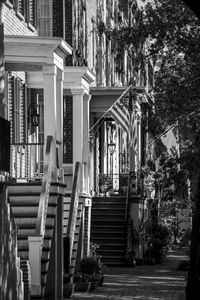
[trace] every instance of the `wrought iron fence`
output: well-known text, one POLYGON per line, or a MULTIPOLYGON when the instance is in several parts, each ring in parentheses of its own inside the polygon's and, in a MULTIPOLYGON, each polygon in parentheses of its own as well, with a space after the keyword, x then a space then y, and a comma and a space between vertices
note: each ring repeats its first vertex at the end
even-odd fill
POLYGON ((123 174, 99 174, 98 177, 98 190, 99 194, 103 194, 106 195, 107 193, 112 194, 126 195, 126 193, 128 189, 128 180, 129 174, 121 173, 123 174))
POLYGON ((143 195, 144 193, 144 180, 140 173, 138 172, 131 172, 128 174, 129 173, 113 174, 99 174, 98 177, 98 189, 97 193, 101 194, 106 195, 107 193, 112 194, 126 195, 126 194, 129 189, 129 193, 133 195, 138 194, 143 195))

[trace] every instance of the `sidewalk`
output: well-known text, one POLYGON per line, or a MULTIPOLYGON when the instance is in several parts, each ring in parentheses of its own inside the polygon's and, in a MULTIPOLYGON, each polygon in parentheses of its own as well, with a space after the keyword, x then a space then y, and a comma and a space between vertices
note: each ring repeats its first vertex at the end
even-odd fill
POLYGON ((113 300, 129 300, 133 299, 142 300, 184 300, 185 289, 187 272, 176 270, 180 261, 186 258, 186 250, 184 249, 170 250, 170 251, 165 262, 161 264, 151 265, 137 266, 133 268, 121 268, 113 267, 108 269, 108 273, 106 274, 103 286, 96 289, 90 293, 74 293, 71 299, 88 300, 104 300, 108 299, 113 300))

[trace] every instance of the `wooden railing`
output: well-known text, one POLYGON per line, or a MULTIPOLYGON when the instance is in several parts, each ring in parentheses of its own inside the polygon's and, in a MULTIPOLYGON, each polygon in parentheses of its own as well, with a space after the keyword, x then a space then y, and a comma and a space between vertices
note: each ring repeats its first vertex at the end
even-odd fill
POLYGON ((40 196, 38 212, 37 216, 36 227, 36 236, 40 236, 44 237, 47 213, 48 206, 49 192, 51 183, 52 173, 50 169, 50 154, 51 150, 52 136, 48 136, 47 139, 45 156, 44 171, 43 177, 42 180, 42 186, 40 196))
POLYGON ((71 257, 74 239, 75 228, 76 224, 76 220, 78 207, 79 197, 79 178, 81 166, 81 162, 76 162, 74 176, 72 188, 72 193, 70 207, 68 220, 68 224, 64 243, 65 251, 64 264, 65 272, 69 272, 70 266, 71 257))
MULTIPOLYGON (((66 235, 68 237, 72 237, 74 232, 76 219, 78 204, 79 197, 78 192, 78 188, 80 168, 81 165, 80 162, 76 162, 74 176, 73 184, 72 189, 71 203, 70 207, 68 223, 66 235)), ((74 242, 72 241, 71 241, 72 243, 74 242)))

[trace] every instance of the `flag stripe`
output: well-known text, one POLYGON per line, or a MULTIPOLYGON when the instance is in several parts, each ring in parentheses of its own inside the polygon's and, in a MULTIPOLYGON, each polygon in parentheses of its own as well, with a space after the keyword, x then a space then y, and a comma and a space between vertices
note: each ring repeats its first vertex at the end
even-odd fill
POLYGON ((130 124, 130 147, 131 145, 136 153, 137 151, 137 119, 135 115, 134 116, 134 112, 132 112, 130 124))

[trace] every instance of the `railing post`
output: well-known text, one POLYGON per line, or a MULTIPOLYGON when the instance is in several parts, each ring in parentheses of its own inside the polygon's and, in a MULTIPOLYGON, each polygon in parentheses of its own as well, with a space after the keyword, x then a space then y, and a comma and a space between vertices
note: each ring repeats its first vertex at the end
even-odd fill
POLYGON ((30 236, 29 238, 28 236, 29 248, 29 258, 31 273, 31 284, 32 282, 31 290, 31 294, 34 295, 41 295, 41 259, 42 247, 42 243, 43 239, 42 236, 30 236))

